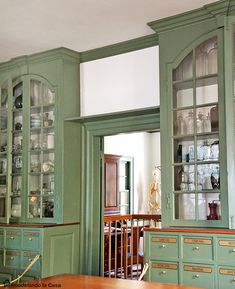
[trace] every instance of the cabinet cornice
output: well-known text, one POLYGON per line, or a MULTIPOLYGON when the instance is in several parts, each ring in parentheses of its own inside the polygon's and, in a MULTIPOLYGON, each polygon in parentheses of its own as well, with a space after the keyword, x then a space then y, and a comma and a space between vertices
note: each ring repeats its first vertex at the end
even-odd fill
POLYGON ((217 16, 222 15, 233 14, 235 11, 235 0, 231 1, 228 8, 228 1, 224 0, 225 1, 219 1, 215 3, 206 5, 201 8, 179 14, 158 20, 147 23, 155 32, 160 33, 175 29, 200 22, 208 21, 211 20, 216 19, 217 16))

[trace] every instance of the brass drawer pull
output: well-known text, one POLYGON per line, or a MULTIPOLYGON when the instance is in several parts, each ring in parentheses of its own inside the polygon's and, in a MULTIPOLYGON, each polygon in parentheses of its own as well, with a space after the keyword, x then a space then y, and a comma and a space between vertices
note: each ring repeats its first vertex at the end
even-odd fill
POLYGON ((192 249, 195 251, 199 251, 200 248, 197 246, 192 249))
POLYGON ((164 244, 159 247, 161 248, 166 248, 166 245, 164 244))
POLYGON ((159 273, 161 275, 166 275, 166 271, 164 270, 159 273))
POLYGON ((199 278, 201 276, 198 274, 194 275, 193 274, 192 278, 195 279, 199 278))

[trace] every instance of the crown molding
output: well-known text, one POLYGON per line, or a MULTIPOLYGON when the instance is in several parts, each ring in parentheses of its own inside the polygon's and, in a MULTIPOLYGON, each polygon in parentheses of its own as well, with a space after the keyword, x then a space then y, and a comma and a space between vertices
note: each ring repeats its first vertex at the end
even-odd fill
POLYGON ((191 25, 195 23, 212 20, 218 18, 216 17, 220 15, 224 15, 232 14, 235 10, 235 0, 220 0, 215 3, 209 4, 197 9, 172 16, 158 20, 147 23, 155 32, 160 33, 191 25))
POLYGON ((123 53, 127 53, 133 51, 151 47, 158 45, 158 37, 154 32, 153 34, 126 41, 103 47, 91 50, 85 51, 80 53, 80 61, 81 63, 95 60, 107 57, 118 55, 123 53))

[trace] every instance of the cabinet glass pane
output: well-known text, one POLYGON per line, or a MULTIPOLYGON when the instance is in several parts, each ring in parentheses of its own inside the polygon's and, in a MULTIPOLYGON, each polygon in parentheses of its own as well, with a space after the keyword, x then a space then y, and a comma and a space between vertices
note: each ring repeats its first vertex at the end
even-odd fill
POLYGON ((54 125, 55 121, 54 114, 54 108, 55 94, 43 83, 37 80, 30 80, 30 91, 31 95, 30 104, 30 162, 29 177, 28 181, 29 185, 28 214, 30 218, 49 218, 53 217, 54 199, 54 138, 55 134, 54 125))
POLYGON ((191 193, 186 193, 184 194, 176 194, 174 195, 175 213, 175 219, 191 220, 195 220, 196 216, 195 211, 195 194, 191 193))
POLYGON ((0 110, 0 217, 4 217, 6 216, 7 184, 8 163, 7 158, 8 145, 7 140, 7 130, 9 125, 8 122, 7 110, 8 106, 8 85, 6 81, 1 88, 1 92, 0 97, 1 100, 0 105, 1 103, 0 110))
POLYGON ((217 37, 214 37, 204 42, 196 48, 195 52, 196 58, 196 77, 204 76, 210 74, 216 74, 218 70, 217 49, 217 37))
POLYGON ((196 132, 199 133, 203 133, 218 132, 219 127, 218 110, 218 106, 202 106, 204 107, 197 108, 196 111, 196 132))
POLYGON ((198 194, 198 219, 201 220, 219 220, 221 216, 220 196, 220 194, 218 193, 201 193, 203 194, 198 194))
POLYGON ((21 217, 22 195, 22 184, 23 186, 22 177, 23 159, 22 155, 23 147, 23 137, 22 133, 23 127, 23 105, 24 101, 23 90, 23 82, 18 79, 13 80, 13 89, 12 112, 12 178, 11 183, 12 181, 11 192, 11 217, 21 217))
POLYGON ((205 191, 212 190, 219 190, 220 188, 220 168, 219 163, 215 163, 217 164, 205 164, 197 165, 197 179, 200 190, 207 190, 205 191))
POLYGON ((173 81, 172 86, 173 90, 172 101, 173 125, 173 165, 172 169, 173 173, 173 191, 175 210, 175 218, 189 220, 219 220, 221 215, 220 208, 220 177, 219 136, 218 92, 217 59, 217 37, 213 37, 193 49, 181 62, 177 68, 173 70, 173 81), (191 79, 183 76, 183 72, 188 69, 183 69, 183 65, 189 64, 191 60, 192 70, 188 68, 192 72, 191 79))
POLYGON ((218 81, 217 76, 212 76, 214 77, 209 77, 198 79, 196 82, 196 105, 201 105, 205 104, 214 103, 218 102, 218 81))
POLYGON ((183 165, 181 166, 174 166, 174 191, 194 191, 195 189, 195 166, 193 165, 183 165))
POLYGON ((175 83, 173 86, 173 107, 175 108, 179 108, 183 107, 192 106, 193 104, 193 82, 191 81, 186 81, 188 82, 175 83))
POLYGON ((193 54, 191 51, 182 61, 178 66, 177 68, 173 70, 173 80, 176 81, 184 80, 189 79, 193 77, 193 54))
POLYGON ((194 134, 194 113, 192 109, 188 109, 186 110, 175 111, 173 115, 174 127, 174 134, 175 136, 180 135, 194 134))

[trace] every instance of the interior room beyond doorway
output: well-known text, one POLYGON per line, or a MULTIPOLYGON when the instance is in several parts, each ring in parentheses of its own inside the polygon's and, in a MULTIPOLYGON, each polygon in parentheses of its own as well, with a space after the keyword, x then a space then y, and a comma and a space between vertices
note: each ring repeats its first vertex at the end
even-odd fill
MULTIPOLYGON (((131 182, 130 195, 129 201, 130 205, 129 213, 134 214, 144 214, 148 213, 148 194, 150 183, 152 182, 153 174, 152 176, 153 171, 156 166, 160 166, 160 132, 149 132, 140 132, 119 134, 111 136, 104 136, 104 154, 116 155, 120 157, 120 163, 123 159, 127 159, 133 160, 133 170, 132 175, 128 176, 134 181, 131 182)), ((121 195, 119 197, 119 202, 122 202, 123 199, 121 195)), ((122 174, 120 171, 119 177, 121 183, 122 174)), ((120 207, 123 204, 119 203, 120 207)))

